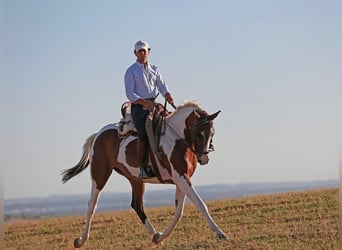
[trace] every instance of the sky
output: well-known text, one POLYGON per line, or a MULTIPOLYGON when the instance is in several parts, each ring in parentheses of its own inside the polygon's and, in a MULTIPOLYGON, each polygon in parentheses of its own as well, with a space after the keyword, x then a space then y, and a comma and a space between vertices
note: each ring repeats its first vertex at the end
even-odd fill
MULTIPOLYGON (((110 123, 119 122, 121 104, 126 101, 123 78, 125 70, 136 60, 132 50, 137 40, 146 40, 152 48, 149 62, 159 67, 175 99, 175 104, 180 104, 187 100, 197 100, 208 113, 222 111, 214 123, 216 132, 214 139, 215 152, 211 152, 209 165, 199 167, 192 179, 194 186, 217 184, 233 184, 245 182, 270 182, 338 179, 342 121, 342 35, 341 31, 342 15, 342 2, 337 0, 328 1, 300 0, 273 1, 269 0, 223 1, 98 1, 37 0, 23 1, 13 0, 4 2, 4 28, 2 32, 1 103, 2 168, 4 199, 90 193, 91 183, 89 169, 62 185, 60 171, 75 166, 81 157, 83 143, 88 136, 110 123)), ((114 172, 103 192, 130 192, 130 186, 127 180, 114 172)), ((173 187, 169 185, 149 185, 146 191, 173 187)))

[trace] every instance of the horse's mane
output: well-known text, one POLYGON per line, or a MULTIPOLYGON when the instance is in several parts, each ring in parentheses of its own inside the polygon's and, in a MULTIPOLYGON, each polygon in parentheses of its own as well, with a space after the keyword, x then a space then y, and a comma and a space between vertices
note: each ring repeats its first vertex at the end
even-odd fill
POLYGON ((183 109, 189 107, 193 107, 197 109, 200 109, 200 105, 195 101, 185 101, 184 103, 178 106, 177 107, 175 111, 176 112, 178 112, 183 109))

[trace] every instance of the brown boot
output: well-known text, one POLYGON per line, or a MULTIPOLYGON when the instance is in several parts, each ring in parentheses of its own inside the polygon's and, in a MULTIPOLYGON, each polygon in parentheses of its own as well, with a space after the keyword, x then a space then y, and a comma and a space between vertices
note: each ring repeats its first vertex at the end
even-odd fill
POLYGON ((146 154, 147 148, 148 143, 138 138, 137 143, 137 156, 139 161, 140 167, 140 173, 138 177, 139 179, 143 179, 152 178, 156 176, 154 172, 151 167, 147 165, 148 161, 148 155, 146 154))

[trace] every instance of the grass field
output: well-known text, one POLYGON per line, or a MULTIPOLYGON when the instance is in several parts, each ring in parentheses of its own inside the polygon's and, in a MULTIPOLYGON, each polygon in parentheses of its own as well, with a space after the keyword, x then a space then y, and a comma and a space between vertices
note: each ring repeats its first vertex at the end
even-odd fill
MULTIPOLYGON (((227 241, 220 241, 216 239, 214 234, 209 228, 205 219, 192 204, 186 204, 183 217, 171 235, 158 245, 152 243, 136 214, 132 211, 124 211, 96 214, 93 221, 90 233, 90 238, 82 249, 292 249, 338 249, 338 229, 339 217, 338 188, 335 189, 327 189, 249 197, 206 202, 212 217, 229 238, 227 241)), ((10 221, 5 223, 5 249, 73 249, 73 242, 75 238, 80 236, 84 223, 84 216, 75 216, 34 220, 10 221)), ((163 207, 146 209, 147 214, 158 232, 164 230, 172 218, 174 211, 174 207, 163 207)))

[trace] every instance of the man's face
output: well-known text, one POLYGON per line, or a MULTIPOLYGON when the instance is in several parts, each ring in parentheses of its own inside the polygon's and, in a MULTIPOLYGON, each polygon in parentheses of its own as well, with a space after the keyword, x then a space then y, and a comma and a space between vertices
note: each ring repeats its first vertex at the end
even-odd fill
POLYGON ((144 49, 140 49, 140 50, 136 52, 136 51, 134 52, 137 58, 138 62, 143 64, 146 63, 147 63, 148 55, 149 55, 149 51, 144 49))

